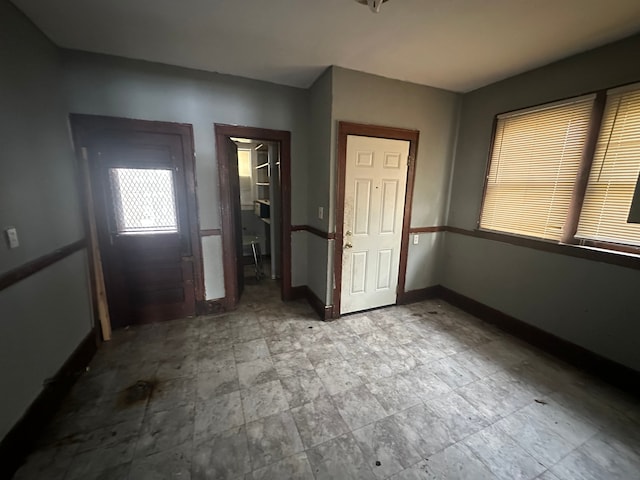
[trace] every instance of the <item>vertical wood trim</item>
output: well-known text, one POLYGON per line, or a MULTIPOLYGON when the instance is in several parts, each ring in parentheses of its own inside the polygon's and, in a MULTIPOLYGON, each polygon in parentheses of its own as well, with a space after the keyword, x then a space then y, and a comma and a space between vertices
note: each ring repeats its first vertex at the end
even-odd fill
POLYGON ((290 132, 283 132, 283 138, 279 141, 280 145, 280 178, 281 236, 280 240, 281 248, 281 280, 282 290, 281 292, 282 300, 289 300, 292 298, 291 287, 292 282, 291 261, 291 147, 290 132))
POLYGON ((491 136, 491 141, 490 146, 488 152, 485 168, 483 183, 482 195, 480 201, 480 206, 478 211, 477 216, 476 228, 480 228, 481 219, 485 201, 486 191, 487 191, 489 174, 495 143, 495 139, 497 128, 498 116, 496 115, 493 120, 491 136))
POLYGON ((346 171, 347 136, 352 135, 408 141, 409 145, 409 155, 411 159, 407 173, 407 188, 405 195, 398 278, 397 299, 400 299, 405 288, 411 213, 419 136, 420 131, 347 122, 338 122, 338 130, 336 196, 336 225, 334 263, 334 273, 335 283, 333 291, 333 307, 332 318, 340 317, 341 297, 344 218, 344 206, 346 171))
POLYGON ((410 142, 409 155, 409 164, 407 174, 407 189, 405 195, 404 214, 403 221, 398 281, 397 292, 397 299, 401 298, 403 293, 405 292, 406 274, 408 259, 408 255, 412 206, 415 178, 416 161, 417 157, 417 151, 419 140, 419 132, 415 131, 411 138, 405 139, 410 142))
POLYGON ((87 242, 88 267, 89 271, 89 284, 93 316, 93 331, 95 335, 96 346, 102 341, 110 341, 112 329, 107 297, 104 273, 100 256, 96 221, 94 209, 87 149, 82 146, 86 143, 87 129, 82 121, 82 117, 71 114, 69 118, 74 150, 76 158, 76 179, 78 191, 81 201, 82 220, 87 242), (100 322, 100 329, 96 327, 96 322, 100 322))
POLYGON ((204 271, 202 255, 202 249, 200 237, 199 214, 197 195, 197 183, 195 175, 195 150, 193 128, 191 124, 182 125, 183 129, 181 136, 185 169, 184 173, 186 184, 187 207, 188 213, 192 254, 193 258, 193 272, 196 302, 205 300, 204 281, 204 271))
POLYGON ((335 280, 332 303, 333 307, 332 314, 333 319, 341 316, 341 297, 342 275, 343 252, 344 230, 344 211, 346 168, 346 159, 348 128, 347 124, 339 121, 338 128, 337 168, 336 191, 337 189, 335 237, 334 247, 335 251, 334 256, 334 278, 335 280))
POLYGON ((217 125, 214 126, 216 145, 216 152, 219 176, 220 203, 222 234, 223 264, 223 274, 225 291, 224 304, 225 309, 229 310, 234 308, 238 301, 237 270, 234 257, 231 253, 235 251, 235 235, 233 222, 232 201, 231 195, 229 166, 227 160, 228 156, 226 140, 227 135, 222 132, 222 128, 217 125))
POLYGON ((579 221, 593 161, 603 117, 606 100, 606 91, 599 91, 595 98, 590 118, 586 141, 582 155, 578 172, 574 186, 569 211, 564 226, 561 242, 566 243, 574 243, 579 221))
POLYGON ((108 306, 102 261, 98 243, 97 229, 94 211, 94 204, 89 173, 88 154, 86 147, 81 147, 78 156, 78 162, 80 174, 82 182, 82 192, 85 202, 85 216, 88 235, 88 250, 90 266, 92 293, 94 308, 100 323, 102 338, 105 341, 110 341, 112 334, 111 323, 108 306))

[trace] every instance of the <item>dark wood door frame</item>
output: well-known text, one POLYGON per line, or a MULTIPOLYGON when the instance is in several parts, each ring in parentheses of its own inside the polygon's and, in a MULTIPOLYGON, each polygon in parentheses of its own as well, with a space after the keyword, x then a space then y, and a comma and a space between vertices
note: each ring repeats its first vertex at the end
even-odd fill
POLYGON ((351 135, 409 141, 409 162, 407 174, 407 184, 405 197, 397 293, 397 302, 401 299, 405 289, 412 203, 415 177, 415 167, 419 137, 419 131, 390 127, 353 123, 340 121, 338 127, 337 177, 336 230, 335 239, 334 272, 335 283, 333 293, 333 305, 332 318, 340 317, 342 275, 343 245, 343 230, 346 168, 347 136, 351 135))
MULTIPOLYGON (((90 146, 93 138, 107 134, 111 131, 126 130, 135 130, 147 133, 157 133, 176 136, 180 139, 184 161, 184 174, 186 185, 186 206, 187 210, 191 252, 193 257, 194 285, 196 303, 204 302, 204 279, 201 246, 200 242, 198 210, 196 192, 194 140, 192 125, 178 123, 132 119, 104 116, 80 114, 70 114, 73 139, 78 165, 84 165, 83 149, 90 146)), ((95 213, 87 207, 89 197, 85 187, 81 182, 80 192, 82 203, 85 207, 83 213, 85 228, 88 233, 91 219, 95 220, 95 213)), ((93 271, 91 285, 93 298, 98 297, 93 276, 93 271)))
POLYGON ((216 154, 218 163, 221 211, 224 278, 225 292, 225 308, 234 309, 239 300, 237 281, 238 274, 235 259, 229 252, 233 252, 235 243, 234 223, 230 183, 231 182, 226 139, 232 137, 253 139, 278 143, 280 152, 280 169, 281 183, 280 187, 281 223, 281 300, 289 300, 293 299, 291 283, 291 135, 289 131, 274 130, 251 127, 220 124, 215 124, 214 129, 216 141, 216 154))

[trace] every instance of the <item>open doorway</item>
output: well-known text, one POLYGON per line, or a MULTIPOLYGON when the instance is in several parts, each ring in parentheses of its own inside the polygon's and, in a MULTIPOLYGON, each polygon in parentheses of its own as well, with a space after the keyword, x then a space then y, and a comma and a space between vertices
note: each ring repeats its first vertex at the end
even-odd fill
POLYGON ((230 310, 236 307, 244 288, 245 278, 256 281, 256 272, 266 280, 279 282, 282 300, 292 300, 291 278, 290 163, 290 133, 284 131, 215 124, 216 148, 219 170, 222 227, 224 282, 225 286, 225 307, 230 310), (262 265, 255 266, 260 261, 253 255, 257 246, 262 259, 262 265))
POLYGON ((280 246, 281 242, 280 215, 280 155, 278 143, 245 138, 232 138, 237 147, 239 187, 242 235, 243 276, 245 284, 269 280, 275 281, 280 278, 281 258, 280 246))

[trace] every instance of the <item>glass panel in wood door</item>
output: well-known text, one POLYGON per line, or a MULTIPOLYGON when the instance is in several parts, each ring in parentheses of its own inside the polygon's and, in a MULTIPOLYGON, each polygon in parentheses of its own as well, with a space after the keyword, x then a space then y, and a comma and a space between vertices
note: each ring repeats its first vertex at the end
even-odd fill
POLYGON ((116 233, 120 235, 126 235, 146 233, 152 234, 167 233, 178 233, 178 223, 174 190, 174 173, 171 169, 111 168, 109 174, 115 221, 116 233))

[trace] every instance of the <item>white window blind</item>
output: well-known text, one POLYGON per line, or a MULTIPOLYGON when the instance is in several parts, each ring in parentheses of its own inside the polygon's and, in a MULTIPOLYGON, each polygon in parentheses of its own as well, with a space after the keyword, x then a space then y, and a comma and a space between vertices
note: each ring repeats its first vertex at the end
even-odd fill
POLYGON ((635 188, 640 172, 640 86, 636 85, 633 91, 611 91, 608 96, 593 163, 585 196, 576 237, 586 239, 635 245, 640 245, 640 225, 627 223, 635 188))
POLYGON ((595 96, 591 95, 563 102, 501 115, 498 117, 480 222, 480 228, 549 239, 560 240, 563 228, 570 206, 574 185, 580 164, 595 96))

